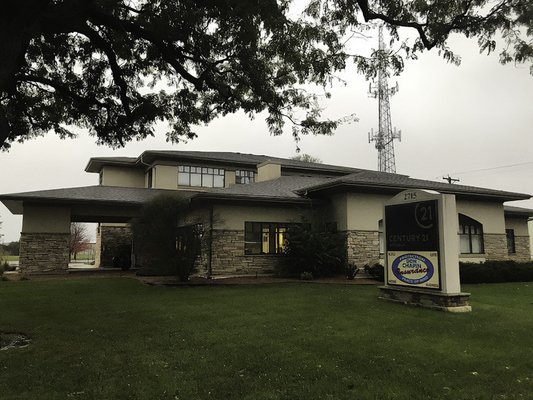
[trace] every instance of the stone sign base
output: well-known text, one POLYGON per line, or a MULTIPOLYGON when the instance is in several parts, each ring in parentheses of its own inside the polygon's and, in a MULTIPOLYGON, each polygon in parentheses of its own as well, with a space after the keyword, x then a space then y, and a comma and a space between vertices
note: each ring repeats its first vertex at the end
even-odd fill
POLYGON ((469 304, 470 293, 457 293, 449 294, 438 292, 430 292, 425 290, 421 290, 409 288, 402 288, 386 286, 379 287, 380 293, 379 298, 385 300, 410 305, 417 306, 451 312, 471 312, 472 308, 469 304))

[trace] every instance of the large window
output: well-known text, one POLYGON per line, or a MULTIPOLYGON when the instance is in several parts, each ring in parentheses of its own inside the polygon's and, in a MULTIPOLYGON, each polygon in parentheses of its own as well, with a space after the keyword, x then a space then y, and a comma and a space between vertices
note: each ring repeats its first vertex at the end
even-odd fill
POLYGON ((483 229, 481 223, 473 219, 462 214, 459 214, 459 229, 460 251, 461 254, 480 254, 484 252, 483 239, 483 229))
POLYGON ((283 253, 285 245, 287 229, 287 224, 277 223, 251 222, 245 222, 245 254, 278 254, 283 253))
POLYGON ((235 175, 235 180, 236 184, 247 184, 254 183, 255 181, 255 172, 250 170, 236 170, 235 175))
POLYGON ((225 173, 224 169, 216 168, 211 168, 195 166, 178 166, 178 185, 181 186, 204 187, 224 187, 224 177, 225 173))
POLYGON ((506 234, 507 244, 508 254, 516 254, 515 238, 514 229, 506 229, 506 234))

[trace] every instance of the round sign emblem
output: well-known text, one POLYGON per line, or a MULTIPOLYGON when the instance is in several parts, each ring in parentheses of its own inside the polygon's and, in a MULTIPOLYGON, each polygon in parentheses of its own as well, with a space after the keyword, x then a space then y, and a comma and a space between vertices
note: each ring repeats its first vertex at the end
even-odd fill
POLYGON ((431 279, 434 273, 434 267, 430 260, 423 256, 416 254, 404 254, 395 259, 392 264, 392 271, 395 277, 401 281, 408 284, 421 284, 426 282, 431 279))

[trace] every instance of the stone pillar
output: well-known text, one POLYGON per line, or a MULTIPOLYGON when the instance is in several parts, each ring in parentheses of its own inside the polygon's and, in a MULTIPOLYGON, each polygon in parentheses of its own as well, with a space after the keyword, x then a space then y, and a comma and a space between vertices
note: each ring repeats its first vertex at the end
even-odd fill
POLYGON ((522 262, 526 262, 531 261, 530 242, 530 236, 515 236, 515 249, 516 253, 509 255, 509 259, 516 261, 522 262))
POLYGON ((26 233, 22 232, 20 240, 20 252, 19 263, 21 272, 29 273, 67 272, 69 261, 69 243, 70 233, 26 233))
POLYGON ((370 266, 380 261, 379 245, 379 231, 369 231, 355 230, 346 232, 347 259, 349 263, 354 263, 358 268, 362 268, 366 264, 370 265, 370 266))
POLYGON ((486 255, 486 260, 504 260, 509 259, 507 245, 507 240, 505 234, 489 234, 485 233, 483 236, 484 240, 484 251, 486 255))
POLYGON ((99 252, 100 267, 104 267, 123 266, 116 263, 119 263, 118 259, 124 263, 131 265, 132 241, 132 234, 130 226, 126 224, 101 224, 97 241, 100 245, 99 252), (114 265, 113 261, 114 257, 117 260, 114 265))
POLYGON ((66 272, 68 268, 69 258, 70 218, 70 208, 42 205, 24 204, 23 224, 21 233, 19 267, 22 273, 66 272))

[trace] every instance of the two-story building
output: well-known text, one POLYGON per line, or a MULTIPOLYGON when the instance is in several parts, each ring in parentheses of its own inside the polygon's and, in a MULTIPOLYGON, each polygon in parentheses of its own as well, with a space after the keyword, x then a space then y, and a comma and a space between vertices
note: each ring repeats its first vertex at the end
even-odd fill
POLYGON ((461 261, 477 261, 493 259, 531 260, 527 222, 533 211, 504 205, 508 201, 529 199, 531 195, 416 179, 407 176, 339 166, 305 162, 262 155, 221 152, 167 151, 146 151, 136 158, 124 157, 90 158, 86 172, 98 174, 100 185, 1 195, 0 199, 13 214, 23 214, 20 253, 20 268, 29 272, 65 270, 68 265, 68 241, 71 222, 97 222, 97 264, 103 267, 112 265, 114 259, 125 254, 135 262, 135 249, 128 223, 136 216, 144 203, 163 193, 175 193, 189 202, 191 210, 182 221, 168 221, 178 225, 201 224, 210 237, 209 248, 205 248, 199 274, 216 276, 272 272, 283 253, 286 226, 318 215, 325 224, 345 236, 349 261, 361 266, 378 262, 383 259, 383 206, 391 197, 405 189, 427 189, 455 195, 457 200, 457 222, 461 261))

